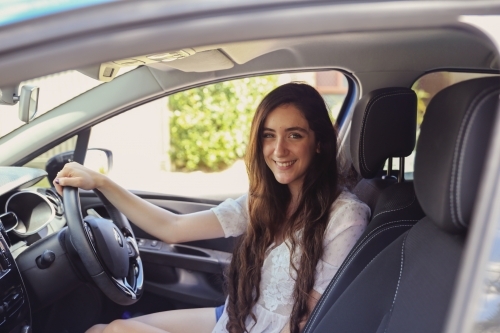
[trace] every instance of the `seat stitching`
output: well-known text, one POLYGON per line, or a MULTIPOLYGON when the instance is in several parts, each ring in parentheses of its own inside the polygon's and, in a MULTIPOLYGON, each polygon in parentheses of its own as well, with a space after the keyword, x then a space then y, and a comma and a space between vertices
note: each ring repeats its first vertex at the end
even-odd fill
POLYGON ((360 241, 359 241, 357 247, 352 250, 350 255, 345 259, 343 264, 339 267, 339 271, 340 270, 346 265, 345 263, 353 256, 357 254, 357 249, 364 244, 365 240, 368 238, 380 229, 390 224, 392 224, 400 222, 416 222, 419 220, 395 220, 397 221, 392 221, 382 224, 371 231, 360 241))
MULTIPOLYGON (((453 158, 452 170, 450 182, 450 210, 453 224, 460 229, 460 226, 457 222, 457 218, 455 210, 456 201, 454 184, 456 188, 457 182, 457 178, 456 176, 458 163, 457 159, 458 159, 461 152, 462 145, 463 143, 462 138, 462 134, 464 130, 468 123, 468 119, 470 118, 470 114, 476 110, 475 105, 482 99, 484 95, 490 95, 492 90, 491 88, 484 91, 474 98, 467 110, 461 122, 458 136, 456 141, 453 158)), ((493 91, 497 89, 497 87, 493 87, 493 91)), ((460 222, 462 225, 464 223, 460 222)))
POLYGON ((408 205, 401 208, 399 208, 391 210, 384 211, 379 213, 372 217, 372 220, 376 217, 380 215, 385 213, 392 212, 404 209, 410 206, 415 202, 416 198, 416 196, 414 195, 412 200, 408 205))
POLYGON ((362 154, 362 163, 363 163, 366 170, 371 171, 366 162, 364 144, 364 139, 366 127, 365 124, 371 110, 371 107, 378 101, 386 97, 393 96, 403 95, 408 94, 412 95, 411 94, 413 93, 401 90, 399 92, 395 92, 387 93, 384 95, 382 95, 369 102, 365 110, 364 116, 363 118, 361 136, 361 140, 362 150, 361 148, 362 154))
MULTIPOLYGON (((331 282, 323 294, 319 302, 316 306, 311 314, 312 320, 313 321, 309 320, 305 327, 303 333, 306 333, 309 327, 313 326, 318 318, 317 314, 320 312, 323 307, 327 297, 330 292, 336 285, 339 279, 345 271, 345 269, 341 271, 342 265, 339 269, 340 275, 335 279, 333 285, 331 282)), ((366 245, 369 241, 377 236, 383 232, 393 228, 402 227, 412 227, 413 225, 406 224, 408 225, 398 225, 389 227, 383 230, 381 230, 377 233, 373 235, 357 250, 349 260, 349 262, 344 266, 347 266, 353 259, 366 245)), ((377 257, 383 251, 380 251, 360 272, 358 275, 377 257)), ((408 220, 411 221, 419 221, 417 220, 408 220)))
MULTIPOLYGON (((339 269, 339 273, 338 277, 334 281, 334 283, 330 283, 329 285, 323 294, 326 297, 321 297, 319 304, 315 308, 311 316, 313 319, 312 323, 309 319, 308 324, 307 324, 303 333, 305 333, 307 328, 314 324, 317 318, 317 313, 321 310, 324 305, 327 296, 337 283, 339 279, 345 271, 344 267, 348 265, 353 259, 366 245, 369 241, 381 233, 387 230, 398 227, 410 227, 414 225, 395 225, 397 226, 392 226, 380 231, 376 234, 372 235, 365 243, 361 244, 361 248, 357 249, 353 255, 350 258, 346 265, 342 265, 339 269)), ((389 222, 389 223, 398 222, 398 221, 389 222)), ((365 237, 365 239, 370 235, 370 234, 365 237)), ((376 229, 371 232, 372 234, 376 229)), ((418 221, 416 220, 410 220, 413 221, 418 221)))
MULTIPOLYGON (((400 272, 393 301, 391 306, 390 313, 389 311, 391 318, 397 296, 401 280, 402 276, 404 260, 404 252, 405 244, 408 234, 405 235, 402 245, 401 255, 401 259, 400 272)), ((387 326, 384 331, 384 333, 387 333, 387 326)))
MULTIPOLYGON (((332 281, 337 279, 334 278, 338 275, 340 276, 344 270, 347 265, 352 261, 352 258, 358 254, 366 244, 369 241, 374 237, 370 237, 376 232, 388 225, 393 224, 400 222, 417 222, 420 220, 395 220, 397 221, 392 221, 382 224, 369 232, 362 240, 358 242, 356 247, 352 249, 346 258, 337 271, 337 272, 332 279, 332 281)), ((329 290, 328 285, 324 293, 325 293, 329 290)), ((400 226, 413 226, 405 224, 400 226)), ((330 282, 329 287, 333 288, 330 282)), ((399 227, 397 225, 393 227, 399 227)), ((386 230, 381 230, 384 231, 386 230)))
MULTIPOLYGON (((342 271, 343 270, 345 266, 347 266, 351 258, 356 255, 359 248, 362 247, 366 239, 368 238, 380 229, 390 224, 394 224, 400 222, 417 222, 420 220, 395 220, 397 221, 392 221, 382 224, 369 232, 361 241, 357 242, 357 246, 351 250, 349 254, 339 268, 338 271, 342 271)), ((335 276, 331 279, 334 280, 335 276)))
MULTIPOLYGON (((460 156, 459 160, 460 160, 458 169, 457 173, 456 198, 458 221, 465 227, 467 227, 463 219, 461 208, 461 202, 460 197, 461 199, 461 193, 460 191, 461 185, 464 157, 465 149, 461 149, 460 156)), ((492 92, 487 94, 476 106, 470 121, 468 122, 467 127, 462 145, 465 145, 468 140, 471 131, 472 125, 475 121, 476 117, 479 112, 476 112, 491 96, 498 93, 498 88, 496 87, 492 92)))

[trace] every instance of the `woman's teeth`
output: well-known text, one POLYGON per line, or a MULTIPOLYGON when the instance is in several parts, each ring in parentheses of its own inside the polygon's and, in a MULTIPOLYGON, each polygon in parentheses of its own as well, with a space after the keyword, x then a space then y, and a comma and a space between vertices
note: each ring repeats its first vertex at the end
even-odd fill
POLYGON ((276 164, 281 167, 286 167, 290 166, 296 162, 296 160, 292 161, 286 162, 279 162, 275 161, 276 164))

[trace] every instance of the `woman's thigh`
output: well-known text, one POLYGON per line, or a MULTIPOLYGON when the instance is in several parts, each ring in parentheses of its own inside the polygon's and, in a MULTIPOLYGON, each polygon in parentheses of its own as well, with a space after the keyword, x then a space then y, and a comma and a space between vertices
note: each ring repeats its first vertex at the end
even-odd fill
POLYGON ((132 318, 128 320, 138 321, 151 326, 156 327, 171 333, 211 333, 216 323, 215 308, 198 308, 196 309, 187 309, 166 311, 132 318))
POLYGON ((210 333, 216 325, 215 316, 215 308, 200 308, 198 309, 188 309, 167 311, 136 317, 126 320, 118 320, 114 321, 108 325, 96 325, 89 329, 86 333, 111 333, 115 332, 126 333, 135 333, 158 332, 158 329, 164 332, 173 333, 210 333))

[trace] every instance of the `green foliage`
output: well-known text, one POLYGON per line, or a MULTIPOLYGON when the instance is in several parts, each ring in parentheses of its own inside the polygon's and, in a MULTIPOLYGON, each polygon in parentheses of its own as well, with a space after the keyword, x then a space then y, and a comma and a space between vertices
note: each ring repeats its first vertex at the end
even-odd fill
POLYGON ((417 125, 419 128, 421 124, 427 107, 428 99, 431 95, 429 93, 422 89, 415 89, 415 92, 417 96, 417 125))
POLYGON ((257 106, 265 95, 277 86, 277 76, 265 76, 224 82, 188 90, 169 97, 171 146, 170 155, 173 167, 177 170, 188 171, 202 170, 207 171, 219 171, 231 165, 238 159, 242 158, 245 153, 251 122, 257 106))

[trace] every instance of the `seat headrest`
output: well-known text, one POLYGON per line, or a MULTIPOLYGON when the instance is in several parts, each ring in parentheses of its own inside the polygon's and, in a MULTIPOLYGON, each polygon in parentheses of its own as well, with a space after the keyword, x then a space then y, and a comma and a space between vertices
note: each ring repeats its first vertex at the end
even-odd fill
POLYGON ((416 112, 417 100, 415 92, 408 88, 402 87, 398 88, 386 88, 375 90, 364 96, 357 104, 352 118, 350 144, 352 162, 355 168, 363 178, 373 178, 381 171, 387 159, 391 157, 405 157, 411 154, 415 145, 416 135, 416 112))
POLYGON ((430 217, 440 228, 449 232, 456 233, 466 230, 470 221, 480 179, 482 175, 485 159, 493 124, 496 116, 499 93, 500 81, 498 77, 490 77, 461 82, 445 89, 438 93, 431 101, 428 107, 422 124, 416 152, 414 172, 414 184, 417 197, 426 215, 430 217))

